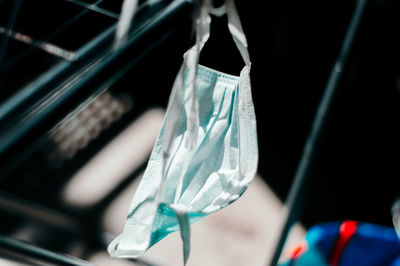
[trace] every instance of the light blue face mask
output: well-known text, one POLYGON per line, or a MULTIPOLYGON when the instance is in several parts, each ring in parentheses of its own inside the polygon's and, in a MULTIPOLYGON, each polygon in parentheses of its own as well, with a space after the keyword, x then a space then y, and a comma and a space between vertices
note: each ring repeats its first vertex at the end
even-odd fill
POLYGON ((205 216, 225 207, 240 197, 255 175, 258 159, 256 123, 251 93, 249 70, 251 65, 247 48, 247 44, 233 0, 227 0, 223 8, 213 9, 208 1, 204 1, 195 19, 196 31, 196 44, 184 54, 184 61, 175 81, 168 104, 166 115, 143 177, 131 204, 123 233, 113 240, 107 249, 112 257, 136 257, 170 233, 180 229, 184 245, 184 262, 188 259, 190 248, 190 224, 205 216), (209 13, 219 15, 228 14, 228 27, 245 63, 239 77, 226 74, 198 65, 199 54, 209 36, 211 19, 209 13))

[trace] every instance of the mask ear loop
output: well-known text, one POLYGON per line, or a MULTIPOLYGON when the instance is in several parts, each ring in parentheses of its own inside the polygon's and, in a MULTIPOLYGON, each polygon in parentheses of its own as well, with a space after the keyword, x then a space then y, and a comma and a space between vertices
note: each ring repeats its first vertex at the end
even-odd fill
POLYGON ((209 11, 209 13, 217 17, 220 17, 226 14, 227 13, 226 10, 226 4, 221 5, 223 6, 217 7, 212 6, 209 11))
POLYGON ((209 7, 209 13, 215 16, 220 17, 227 14, 228 18, 228 26, 229 30, 238 49, 246 66, 250 67, 251 65, 250 56, 249 56, 247 40, 243 30, 237 10, 235 4, 233 0, 225 0, 225 2, 222 6, 218 7, 214 7, 208 0, 209 7))
MULTIPOLYGON (((196 37, 196 42, 184 55, 184 60, 176 78, 170 95, 166 117, 169 119, 165 121, 162 143, 163 158, 162 163, 161 180, 156 201, 161 203, 163 186, 167 172, 167 163, 170 159, 172 155, 172 143, 176 134, 180 112, 185 111, 187 116, 186 123, 187 128, 185 134, 185 139, 184 146, 187 150, 187 154, 186 158, 190 158, 196 149, 198 133, 199 123, 198 115, 199 111, 199 106, 197 97, 195 80, 197 73, 197 67, 200 52, 209 38, 211 18, 208 13, 208 0, 201 2, 193 20, 196 37)), ((174 210, 179 223, 184 253, 184 262, 185 266, 189 257, 190 249, 190 222, 186 210, 181 208, 178 204, 174 204, 170 207, 174 210)), ((178 203, 182 193, 183 181, 184 174, 189 164, 189 160, 185 159, 181 174, 179 179, 175 194, 174 203, 178 203)))
POLYGON ((127 37, 131 22, 138 8, 138 0, 124 0, 122 5, 120 17, 118 22, 113 48, 116 49, 120 48, 122 44, 126 42, 127 37))
MULTIPOLYGON (((208 10, 207 1, 204 1, 199 7, 193 21, 196 37, 196 42, 184 55, 184 61, 177 79, 180 79, 174 85, 176 92, 176 96, 178 96, 179 106, 183 106, 186 116, 186 130, 183 144, 187 151, 188 159, 194 153, 197 145, 197 141, 199 124, 199 106, 197 96, 197 91, 195 82, 197 74, 197 68, 200 52, 209 38, 211 18, 208 14, 208 10)), ((178 202, 178 201, 182 194, 183 174, 187 168, 189 161, 186 159, 182 169, 182 176, 181 176, 176 190, 174 202, 178 202)), ((176 121, 178 120, 176 116, 176 121)))
POLYGON ((248 50, 248 45, 246 37, 243 30, 239 15, 236 8, 234 1, 235 0, 226 0, 225 7, 228 18, 228 27, 230 32, 239 51, 247 67, 250 68, 251 64, 250 58, 248 50))
MULTIPOLYGON (((248 129, 256 128, 255 122, 256 120, 251 93, 250 71, 251 65, 250 56, 248 50, 247 40, 243 30, 239 15, 235 6, 234 0, 225 0, 225 4, 218 8, 212 8, 209 13, 220 16, 227 14, 228 24, 228 28, 246 66, 242 70, 239 78, 238 109, 239 117, 242 115, 248 119, 239 119, 239 128, 244 129, 240 131, 241 138, 243 141, 239 143, 241 152, 240 156, 252 159, 246 160, 239 164, 240 178, 240 182, 248 184, 254 177, 258 162, 258 157, 257 134, 248 129), (250 142, 249 139, 255 140, 250 142), (251 153, 247 151, 253 151, 251 153)), ((240 192, 241 188, 238 187, 238 189, 235 193, 240 194, 244 191, 240 192)))

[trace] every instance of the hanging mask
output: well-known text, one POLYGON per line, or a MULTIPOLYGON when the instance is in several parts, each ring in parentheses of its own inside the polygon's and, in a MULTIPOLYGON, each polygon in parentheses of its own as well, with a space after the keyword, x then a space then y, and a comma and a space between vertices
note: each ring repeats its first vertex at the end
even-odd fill
POLYGON ((184 54, 184 60, 173 86, 165 118, 154 147, 143 177, 131 204, 123 233, 113 240, 107 249, 112 257, 137 257, 153 245, 172 232, 180 230, 184 246, 184 262, 188 259, 190 248, 190 224, 225 207, 240 197, 246 189, 256 173, 258 158, 256 123, 250 83, 250 61, 247 44, 233 0, 226 0, 225 5, 217 10, 213 9, 210 2, 206 0, 199 9, 195 18, 196 36, 196 44, 184 54), (228 27, 245 63, 239 77, 222 73, 198 64, 199 54, 209 37, 211 20, 210 13, 218 15, 228 14, 228 27))

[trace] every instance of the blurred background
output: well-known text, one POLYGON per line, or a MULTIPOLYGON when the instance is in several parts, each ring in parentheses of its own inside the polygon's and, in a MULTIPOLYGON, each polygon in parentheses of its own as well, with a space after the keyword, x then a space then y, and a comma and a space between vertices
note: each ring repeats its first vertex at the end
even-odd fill
MULTIPOLYGON (((154 0, 141 1, 126 43, 117 51, 112 49, 115 28, 123 0, 0 0, 0 228, 1 238, 0 261, 12 265, 30 264, 44 265, 44 258, 35 258, 19 245, 30 245, 80 259, 71 263, 89 263, 104 265, 181 265, 182 257, 179 235, 174 234, 162 241, 138 260, 110 260, 105 249, 110 240, 121 231, 130 201, 144 169, 163 118, 172 84, 182 61, 182 55, 192 43, 191 15, 193 10, 190 1, 154 0), (13 240, 19 240, 14 248, 10 248, 13 240)), ((307 1, 268 1, 262 5, 256 1, 236 1, 237 6, 248 41, 252 63, 252 89, 258 125, 259 163, 258 174, 243 197, 224 210, 193 225, 192 252, 188 265, 266 265, 273 251, 282 217, 283 203, 286 198, 317 107, 341 47, 356 1, 345 0, 307 1)), ((400 42, 398 37, 400 2, 393 0, 369 0, 327 119, 302 199, 304 207, 301 212, 299 224, 292 230, 286 248, 302 238, 306 229, 317 223, 347 219, 392 226, 391 205, 398 196, 399 161, 398 124, 400 112, 400 42)), ((202 53, 200 64, 238 76, 243 64, 226 27, 226 17, 213 18, 210 39, 202 53)))

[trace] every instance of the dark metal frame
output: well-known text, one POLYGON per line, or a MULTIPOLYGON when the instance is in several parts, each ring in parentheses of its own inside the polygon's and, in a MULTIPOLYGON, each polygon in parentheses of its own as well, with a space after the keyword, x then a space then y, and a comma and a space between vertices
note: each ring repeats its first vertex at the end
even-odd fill
POLYGON ((57 265, 85 266, 93 265, 92 264, 74 257, 61 254, 53 252, 49 250, 45 249, 20 241, 13 239, 8 237, 0 236, 0 247, 9 251, 13 252, 27 256, 31 259, 36 259, 46 262, 44 263, 49 263, 57 265))
MULTIPOLYGON (((142 6, 139 10, 136 21, 129 34, 128 41, 115 51, 112 47, 116 24, 112 26, 77 51, 75 61, 63 61, 24 88, 0 107, 0 161, 4 162, 0 171, 0 179, 14 169, 18 163, 30 155, 30 150, 26 148, 26 143, 44 134, 49 128, 45 125, 66 114, 59 110, 67 104, 73 106, 80 102, 75 99, 83 99, 89 95, 99 94, 105 87, 109 86, 135 65, 148 53, 158 45, 161 41, 169 36, 179 24, 178 18, 191 16, 192 3, 187 0, 176 0, 174 1, 149 1, 149 5, 142 6), (135 50, 138 45, 151 35, 159 32, 152 45, 135 50), (169 29, 165 30, 169 24, 169 29), (20 144, 25 142, 25 146, 20 144), (12 162, 9 158, 13 158, 12 162)), ((40 145, 39 139, 35 145, 40 145)))
POLYGON ((299 220, 299 216, 302 210, 304 199, 305 198, 304 191, 307 180, 315 164, 315 155, 318 148, 321 137, 334 96, 340 80, 355 38, 359 26, 367 4, 368 0, 358 0, 351 20, 342 44, 342 47, 331 72, 318 107, 305 143, 303 149, 286 202, 284 210, 284 220, 279 237, 279 239, 276 245, 270 265, 276 265, 279 259, 287 237, 292 226, 299 220))
MULTIPOLYGON (((98 95, 107 89, 138 63, 147 54, 153 50, 182 26, 181 21, 191 16, 194 2, 187 0, 165 0, 161 1, 148 1, 140 6, 126 41, 116 50, 113 44, 117 24, 113 25, 97 36, 75 52, 73 59, 62 61, 26 86, 0 106, 0 175, 0 180, 7 178, 18 165, 27 158, 45 141, 48 131, 58 121, 81 103, 89 96, 98 95)), ((0 195, 0 209, 20 217, 27 217, 43 224, 76 234, 85 230, 85 226, 72 216, 60 212, 22 198, 3 192, 0 195)), ((27 257, 58 265, 91 265, 85 261, 71 257, 4 236, 0 236, 0 249, 8 251, 23 257, 27 257)), ((11 30, 20 6, 20 0, 14 2, 14 7, 6 29, 11 30)), ((105 204, 118 194, 124 184, 133 178, 129 178, 103 199, 102 204, 105 204)), ((0 49, 2 55, 7 51, 7 38, 4 38, 0 49)), ((98 238, 102 245, 106 244, 103 235, 98 238)), ((142 265, 153 265, 145 261, 138 260, 142 265)))

